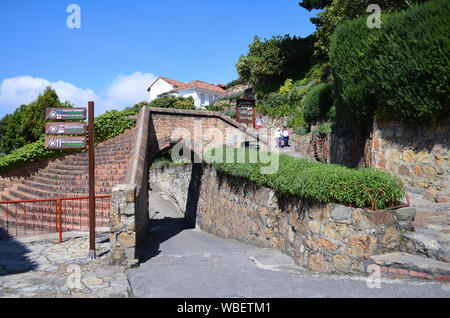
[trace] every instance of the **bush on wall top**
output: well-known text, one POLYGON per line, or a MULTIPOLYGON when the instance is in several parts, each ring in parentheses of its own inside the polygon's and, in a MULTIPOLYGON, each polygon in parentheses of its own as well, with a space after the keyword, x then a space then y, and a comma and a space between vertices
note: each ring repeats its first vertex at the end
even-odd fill
POLYGON ((268 187, 281 194, 298 196, 305 199, 320 203, 334 203, 350 205, 362 208, 371 208, 373 199, 377 197, 375 204, 376 209, 388 208, 397 203, 404 195, 401 182, 399 179, 379 170, 368 168, 364 168, 356 170, 347 168, 337 165, 329 165, 303 159, 296 159, 283 154, 279 155, 279 170, 273 174, 261 174, 261 167, 268 166, 259 160, 261 153, 253 154, 258 159, 258 163, 249 163, 250 152, 256 152, 251 149, 234 149, 234 163, 226 163, 226 151, 224 147, 223 152, 223 163, 214 160, 217 149, 213 149, 205 155, 205 161, 212 164, 215 168, 233 176, 246 178, 261 186, 268 187), (238 151, 245 151, 246 163, 237 163, 238 151))

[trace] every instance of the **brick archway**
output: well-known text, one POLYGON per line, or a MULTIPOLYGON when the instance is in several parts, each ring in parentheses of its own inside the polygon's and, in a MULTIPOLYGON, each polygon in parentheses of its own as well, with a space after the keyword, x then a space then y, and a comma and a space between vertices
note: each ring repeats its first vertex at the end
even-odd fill
POLYGON ((148 182, 149 164, 161 150, 168 148, 175 141, 179 141, 181 135, 188 148, 192 149, 195 157, 202 158, 203 152, 212 142, 209 132, 218 134, 225 138, 227 134, 233 136, 233 138, 212 141, 221 145, 225 142, 231 146, 241 145, 242 137, 259 140, 263 144, 267 144, 266 140, 260 138, 257 132, 220 113, 215 112, 148 108, 144 108, 139 112, 136 128, 136 143, 132 151, 132 159, 129 165, 126 178, 122 180, 121 184, 113 188, 111 202, 111 248, 112 262, 132 266, 138 262, 139 254, 139 249, 145 238, 149 226, 148 207, 148 193, 149 187, 148 182))

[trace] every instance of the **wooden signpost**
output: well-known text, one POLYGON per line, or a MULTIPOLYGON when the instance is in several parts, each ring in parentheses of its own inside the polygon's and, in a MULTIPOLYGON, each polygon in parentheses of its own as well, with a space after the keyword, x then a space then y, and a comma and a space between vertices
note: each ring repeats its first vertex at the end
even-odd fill
MULTIPOLYGON (((82 122, 86 120, 87 111, 86 108, 46 108, 46 115, 46 129, 45 148, 51 150, 78 149, 86 149, 86 123, 82 122)), ((95 246, 95 178, 94 137, 94 102, 88 102, 88 124, 89 132, 88 136, 89 168, 89 230, 90 243, 89 258, 96 259, 95 246)))
POLYGON ((237 122, 243 123, 246 124, 253 124, 253 128, 256 128, 256 101, 253 99, 237 99, 236 103, 236 116, 237 122))

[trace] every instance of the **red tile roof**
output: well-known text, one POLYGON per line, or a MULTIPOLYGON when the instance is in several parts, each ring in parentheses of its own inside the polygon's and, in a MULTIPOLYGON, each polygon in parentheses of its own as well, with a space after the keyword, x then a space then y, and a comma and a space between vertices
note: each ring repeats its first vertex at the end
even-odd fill
POLYGON ((150 91, 154 84, 160 79, 164 80, 165 81, 170 84, 176 88, 180 88, 186 86, 186 84, 185 83, 173 80, 170 79, 165 77, 159 77, 148 89, 147 91, 150 91))
POLYGON ((193 81, 188 84, 173 80, 163 77, 159 77, 148 89, 149 92, 150 90, 155 83, 160 79, 161 79, 174 86, 174 90, 172 91, 177 91, 182 89, 191 88, 201 88, 209 90, 214 91, 221 94, 226 94, 226 92, 223 88, 216 85, 211 84, 203 82, 197 80, 193 81))
POLYGON ((179 90, 189 88, 202 88, 208 90, 214 91, 221 94, 225 94, 226 92, 224 89, 218 86, 214 85, 199 81, 196 80, 188 84, 184 87, 181 87, 174 90, 179 90))

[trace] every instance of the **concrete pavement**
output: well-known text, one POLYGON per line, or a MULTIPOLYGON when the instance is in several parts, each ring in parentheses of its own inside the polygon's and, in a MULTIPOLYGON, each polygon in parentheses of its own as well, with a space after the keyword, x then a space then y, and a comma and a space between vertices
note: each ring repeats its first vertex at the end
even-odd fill
POLYGON ((365 277, 338 276, 312 273, 295 265, 289 257, 276 250, 260 248, 232 240, 221 238, 197 229, 185 230, 182 215, 163 193, 150 192, 150 202, 151 231, 141 259, 142 263, 139 268, 131 269, 127 273, 134 296, 139 297, 174 298, 203 298, 207 297, 218 298, 273 298, 332 297, 445 297, 450 297, 450 284, 446 283, 387 280, 382 278, 379 288, 369 288, 365 277))

